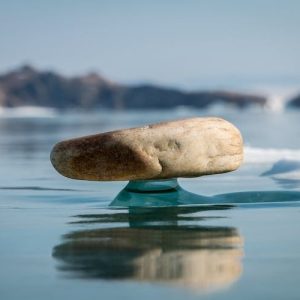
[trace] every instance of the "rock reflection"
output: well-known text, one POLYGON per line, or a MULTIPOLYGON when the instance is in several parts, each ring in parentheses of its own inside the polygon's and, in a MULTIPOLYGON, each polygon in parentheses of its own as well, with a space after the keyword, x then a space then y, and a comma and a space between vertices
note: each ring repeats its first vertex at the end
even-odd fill
POLYGON ((197 215, 194 213, 212 210, 226 210, 231 208, 234 206, 222 204, 223 205, 191 206, 181 206, 159 207, 130 207, 128 210, 121 212, 97 214, 85 214, 74 216, 80 220, 69 222, 73 224, 89 224, 96 223, 100 224, 109 223, 129 223, 130 227, 135 227, 153 225, 159 225, 163 226, 170 225, 179 225, 179 221, 189 221, 189 222, 206 220, 212 218, 214 219, 223 217, 219 216, 210 217, 201 215, 197 215))
POLYGON ((199 291, 211 291, 226 287, 238 279, 242 271, 241 263, 243 239, 235 228, 225 227, 200 226, 196 224, 203 219, 194 215, 195 211, 191 208, 180 208, 176 213, 176 208, 168 209, 160 208, 154 218, 155 210, 143 212, 132 211, 125 213, 80 216, 79 222, 90 218, 95 223, 106 223, 120 223, 125 222, 129 227, 121 226, 110 228, 105 228, 75 231, 64 236, 64 242, 53 249, 53 256, 61 261, 58 269, 76 277, 97 278, 112 280, 130 280, 165 283, 178 285, 195 289, 199 291))

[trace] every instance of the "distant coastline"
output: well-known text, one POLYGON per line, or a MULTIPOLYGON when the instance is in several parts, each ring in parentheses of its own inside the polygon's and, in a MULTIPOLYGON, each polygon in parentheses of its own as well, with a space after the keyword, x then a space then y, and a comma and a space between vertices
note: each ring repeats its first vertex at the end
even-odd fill
MULTIPOLYGON (((263 107, 267 105, 268 100, 265 96, 253 94, 240 93, 229 91, 187 91, 154 85, 124 85, 112 82, 94 73, 83 76, 71 77, 65 77, 59 74, 48 71, 39 71, 29 66, 23 66, 10 72, 0 75, 0 107, 11 108, 29 106, 53 108, 60 110, 79 109, 90 110, 103 108, 116 110, 139 109, 168 109, 182 106, 201 109, 219 103, 232 106, 243 109, 253 105, 263 107)), ((300 107, 300 96, 290 101, 288 105, 296 107, 300 107)))

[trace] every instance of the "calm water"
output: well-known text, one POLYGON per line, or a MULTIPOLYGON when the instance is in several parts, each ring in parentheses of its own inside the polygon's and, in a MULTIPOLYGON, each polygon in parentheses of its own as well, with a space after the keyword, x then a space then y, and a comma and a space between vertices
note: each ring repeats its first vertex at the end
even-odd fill
POLYGON ((246 299, 300 299, 300 125, 300 112, 271 113, 251 110, 242 112, 229 109, 221 114, 219 109, 215 108, 207 112, 184 110, 145 112, 55 115, 49 114, 30 116, 12 115, 0 118, 0 226, 0 299, 84 299, 246 299), (53 144, 62 139, 164 120, 188 117, 199 115, 220 115, 231 121, 240 128, 245 140, 245 163, 237 172, 194 179, 180 179, 181 186, 191 192, 207 197, 209 204, 179 207, 113 208, 109 205, 126 183, 89 182, 69 180, 58 175, 49 163, 49 153, 53 144))

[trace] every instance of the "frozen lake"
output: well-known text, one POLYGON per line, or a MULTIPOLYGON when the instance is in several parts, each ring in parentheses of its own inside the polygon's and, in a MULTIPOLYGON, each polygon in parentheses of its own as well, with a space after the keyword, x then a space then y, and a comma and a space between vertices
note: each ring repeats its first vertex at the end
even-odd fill
POLYGON ((224 110, 216 107, 208 111, 187 110, 183 108, 171 111, 79 113, 59 114, 51 111, 13 112, 0 115, 0 226, 0 299, 70 299, 94 298, 111 299, 278 299, 299 299, 300 261, 300 111, 270 112, 255 110, 240 111, 233 109, 224 110), (137 126, 162 121, 202 115, 223 117, 235 124, 243 133, 245 145, 245 162, 239 170, 231 173, 192 179, 179 179, 181 186, 194 193, 210 197, 212 205, 190 205, 186 207, 155 207, 144 209, 113 209, 108 206, 127 182, 94 182, 76 181, 65 178, 56 173, 49 160, 49 154, 53 145, 63 139, 121 128, 137 126), (220 194, 225 203, 217 202, 220 194))

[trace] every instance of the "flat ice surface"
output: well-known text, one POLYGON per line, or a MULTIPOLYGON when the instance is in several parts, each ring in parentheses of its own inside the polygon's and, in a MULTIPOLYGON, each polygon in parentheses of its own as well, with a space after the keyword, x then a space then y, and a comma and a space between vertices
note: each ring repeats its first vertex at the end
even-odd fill
POLYGON ((0 292, 0 299, 84 299, 244 299, 300 299, 300 128, 299 124, 300 112, 292 111, 273 113, 250 110, 240 111, 228 110, 221 113, 217 110, 203 111, 181 109, 173 111, 119 112, 56 114, 23 114, 1 115, 0 122, 0 292), (50 164, 49 155, 52 145, 63 139, 121 128, 138 126, 159 121, 202 115, 221 116, 234 123, 241 131, 245 140, 245 163, 238 171, 226 174, 190 179, 180 179, 181 186, 189 191, 206 196, 222 195, 231 201, 231 205, 192 205, 188 207, 113 209, 107 207, 126 183, 122 182, 90 182, 70 180, 57 174, 50 164))

